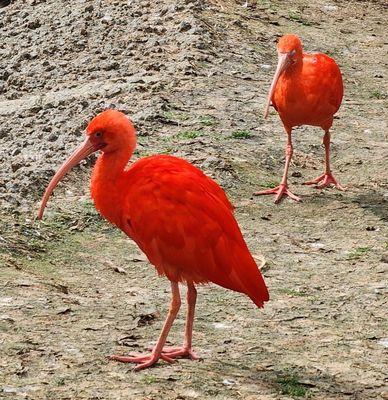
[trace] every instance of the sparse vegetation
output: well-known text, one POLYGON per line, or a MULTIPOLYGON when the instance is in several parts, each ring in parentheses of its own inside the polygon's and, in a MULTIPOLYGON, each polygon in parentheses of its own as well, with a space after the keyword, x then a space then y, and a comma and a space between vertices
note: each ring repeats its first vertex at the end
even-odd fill
POLYGON ((235 130, 237 131, 233 131, 230 137, 234 139, 248 139, 252 137, 253 135, 253 133, 249 131, 245 130, 235 130))
MULTIPOLYGON (((0 29, 6 51, 0 52, 1 65, 0 138, 0 201, 10 205, 0 210, 0 330, 1 344, 0 393, 8 398, 61 399, 238 399, 378 399, 384 389, 384 357, 386 332, 383 283, 388 247, 385 237, 384 140, 384 48, 380 44, 385 28, 382 2, 370 2, 363 18, 365 2, 305 2, 257 1, 211 2, 211 7, 195 7, 189 2, 128 2, 74 2, 68 7, 59 7, 53 2, 21 2, 3 10, 4 22, 0 29), (193 346, 201 361, 181 359, 171 364, 161 360, 154 369, 133 373, 133 365, 107 361, 109 354, 132 355, 148 351, 161 331, 171 298, 169 280, 159 276, 135 243, 98 215, 91 202, 86 200, 93 159, 72 171, 50 200, 43 222, 34 220, 41 196, 54 171, 70 153, 90 117, 112 105, 132 118, 139 133, 137 151, 132 161, 154 154, 176 154, 198 166, 220 184, 235 207, 235 215, 252 254, 265 256, 264 274, 271 300, 260 310, 245 295, 213 285, 199 285, 193 346), (280 119, 273 107, 267 120, 261 116, 276 64, 276 40, 284 32, 297 33, 303 40, 305 51, 331 54, 342 70, 345 84, 345 98, 333 125, 333 169, 336 177, 352 189, 340 194, 334 187, 322 192, 290 179, 290 190, 304 195, 301 205, 286 199, 276 207, 271 196, 253 197, 252 192, 278 186, 284 166, 285 137, 280 119), (308 245, 314 242, 326 245, 319 251, 308 245), (374 36, 365 37, 365 25, 374 36)), ((297 169, 305 178, 318 176, 324 169, 321 128, 305 127, 293 131, 294 153, 290 174, 297 169)), ((166 345, 181 346, 187 307, 182 287, 182 306, 166 345)), ((232 248, 224 256, 233 257, 232 248)))
POLYGON ((261 187, 264 188, 275 188, 278 184, 277 182, 271 181, 264 181, 266 182, 262 182, 258 184, 258 187, 261 188, 261 187))
POLYGON ((188 139, 194 139, 202 135, 202 132, 198 130, 185 130, 177 133, 173 135, 165 136, 160 137, 160 141, 167 143, 173 143, 177 141, 177 140, 188 139))
POLYGON ((169 154, 173 153, 174 149, 172 146, 167 146, 167 147, 163 149, 161 153, 164 154, 169 154))
POLYGON ((358 259, 360 258, 371 250, 370 247, 358 247, 348 253, 347 259, 349 260, 353 260, 358 259))
POLYGON ((276 3, 270 0, 269 1, 265 1, 264 5, 269 8, 267 9, 273 13, 276 13, 279 9, 279 5, 276 3))
POLYGON ((55 379, 54 382, 56 386, 64 386, 65 384, 65 379, 63 377, 59 377, 55 379))
POLYGON ((293 21, 297 22, 305 26, 310 26, 311 24, 310 22, 303 18, 302 18, 300 14, 296 13, 289 13, 289 18, 292 22, 293 21))
POLYGON ((292 375, 287 375, 282 377, 278 378, 277 383, 279 386, 281 394, 293 397, 294 398, 305 397, 307 394, 307 389, 301 384, 296 376, 292 375))
POLYGON ((176 136, 177 138, 186 139, 194 139, 201 135, 201 132, 199 131, 193 130, 189 130, 187 131, 183 131, 177 134, 176 136))
POLYGON ((180 122, 188 121, 190 119, 190 115, 184 112, 173 110, 168 110, 170 111, 166 111, 163 113, 163 117, 168 120, 180 122))
POLYGON ((147 385, 153 384, 158 382, 158 378, 152 375, 145 375, 141 377, 141 382, 147 385))
POLYGON ((214 117, 210 116, 204 116, 199 118, 199 122, 204 126, 212 126, 216 124, 217 124, 217 120, 214 117))
POLYGON ((377 99, 387 99, 387 94, 377 90, 375 90, 371 92, 370 97, 370 98, 377 99))

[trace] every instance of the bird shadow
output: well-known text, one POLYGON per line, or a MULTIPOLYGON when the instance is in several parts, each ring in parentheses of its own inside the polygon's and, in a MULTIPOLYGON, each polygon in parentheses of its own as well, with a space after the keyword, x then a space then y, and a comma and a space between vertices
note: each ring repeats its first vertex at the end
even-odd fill
MULTIPOLYGON (((337 190, 333 188, 325 189, 324 191, 311 187, 311 191, 302 194, 302 203, 317 205, 322 206, 327 206, 331 205, 335 201, 339 201, 341 202, 346 201, 345 198, 347 192, 342 192, 337 190)), ((306 187, 308 186, 302 185, 306 187)))
POLYGON ((388 221, 388 201, 384 199, 382 193, 376 191, 370 190, 360 194, 354 197, 352 200, 353 203, 358 203, 359 207, 374 214, 380 219, 384 221, 388 221))
POLYGON ((331 189, 324 192, 313 192, 303 195, 302 202, 325 206, 330 206, 334 201, 338 201, 342 203, 346 206, 354 204, 368 212, 373 214, 380 219, 384 221, 388 221, 388 205, 381 192, 370 190, 360 193, 356 193, 349 190, 345 192, 341 192, 331 189))

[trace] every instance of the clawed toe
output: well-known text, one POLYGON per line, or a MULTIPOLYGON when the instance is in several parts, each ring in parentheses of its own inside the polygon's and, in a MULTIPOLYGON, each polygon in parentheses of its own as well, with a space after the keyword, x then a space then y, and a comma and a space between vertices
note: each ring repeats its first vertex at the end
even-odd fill
POLYGON ((152 366, 157 363, 159 359, 169 363, 174 363, 176 358, 188 358, 192 360, 198 360, 199 358, 190 347, 183 346, 181 347, 164 347, 161 352, 156 352, 152 349, 151 353, 147 354, 140 354, 129 356, 111 355, 107 357, 110 360, 116 361, 124 363, 134 363, 138 364, 133 370, 138 371, 152 366))
POLYGON ((332 174, 333 173, 325 173, 310 181, 305 182, 304 184, 307 185, 316 185, 315 188, 318 189, 323 189, 329 186, 329 185, 333 185, 338 189, 342 191, 343 191, 347 190, 339 184, 332 174))
POLYGON ((295 195, 290 191, 289 192, 288 188, 286 184, 280 184, 280 185, 272 189, 268 189, 263 191, 255 192, 253 195, 257 196, 262 195, 275 194, 275 196, 274 203, 277 204, 282 200, 283 196, 287 196, 291 198, 293 200, 298 202, 302 201, 301 198, 295 195))
POLYGON ((152 354, 141 354, 134 356, 124 356, 114 355, 108 356, 108 359, 124 363, 134 363, 139 364, 133 370, 138 371, 152 366, 157 363, 158 360, 161 359, 169 363, 174 363, 175 361, 174 359, 164 354, 150 353, 152 354))
POLYGON ((162 353, 167 355, 168 357, 175 358, 188 358, 192 360, 198 360, 199 358, 196 354, 191 348, 183 347, 173 347, 171 348, 164 348, 162 353))
POLYGON ((189 347, 185 346, 181 346, 181 347, 177 346, 175 347, 165 346, 162 350, 162 355, 172 359, 181 358, 187 358, 193 360, 198 360, 199 358, 195 352, 189 347))

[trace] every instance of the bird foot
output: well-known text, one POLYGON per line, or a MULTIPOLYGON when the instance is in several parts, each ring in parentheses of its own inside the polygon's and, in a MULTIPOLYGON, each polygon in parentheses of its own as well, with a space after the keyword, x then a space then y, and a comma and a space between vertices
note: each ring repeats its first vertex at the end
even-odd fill
POLYGON ((124 356, 114 355, 108 356, 108 359, 125 363, 134 363, 139 364, 133 370, 138 371, 152 366, 157 363, 158 360, 161 359, 169 363, 173 363, 174 359, 162 353, 158 354, 153 351, 149 354, 140 354, 132 356, 124 356))
POLYGON ((304 184, 307 185, 316 185, 315 188, 320 189, 322 189, 332 184, 337 188, 340 190, 345 191, 345 188, 340 185, 334 177, 331 172, 329 173, 325 173, 310 181, 305 182, 304 184))
POLYGON ((287 196, 289 197, 293 200, 299 202, 301 201, 301 198, 295 195, 291 192, 288 189, 287 184, 281 184, 273 189, 269 189, 253 193, 255 196, 264 195, 275 194, 275 198, 274 203, 277 204, 280 202, 283 196, 287 196))
POLYGON ((192 360, 198 360, 199 358, 193 350, 189 347, 185 346, 180 346, 182 347, 164 347, 162 351, 162 354, 174 359, 177 358, 188 358, 192 360))

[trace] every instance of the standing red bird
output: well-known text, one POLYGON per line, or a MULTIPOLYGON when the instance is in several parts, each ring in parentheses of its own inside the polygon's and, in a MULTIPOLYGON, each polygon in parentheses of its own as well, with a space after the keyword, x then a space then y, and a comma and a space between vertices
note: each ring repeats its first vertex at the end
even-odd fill
POLYGON ((172 299, 168 315, 156 345, 150 354, 131 356, 109 356, 113 360, 140 364, 134 369, 139 370, 153 365, 160 359, 171 362, 178 357, 197 358, 192 349, 192 332, 197 291, 194 285, 210 282, 247 295, 259 308, 270 298, 261 274, 247 247, 233 214, 233 208, 222 189, 210 178, 185 160, 165 155, 150 156, 139 160, 126 169, 127 164, 136 146, 136 137, 133 125, 123 113, 113 110, 107 110, 96 116, 89 124, 86 130, 86 139, 81 145, 59 169, 46 189, 37 218, 41 219, 48 199, 57 184, 69 170, 87 156, 98 150, 102 152, 95 165, 91 181, 91 194, 96 208, 105 218, 123 231, 136 242, 160 275, 164 275, 171 281, 172 299), (181 305, 178 282, 187 282, 187 298, 188 307, 183 347, 164 348, 168 334, 181 305))
POLYGON ((304 184, 319 184, 315 187, 321 189, 333 183, 339 190, 344 190, 331 173, 330 164, 330 129, 333 122, 333 117, 340 107, 343 95, 343 85, 340 69, 333 59, 324 54, 311 54, 303 53, 300 39, 294 35, 286 35, 280 38, 277 48, 278 52, 278 65, 271 85, 265 110, 264 117, 268 116, 269 107, 271 103, 278 112, 287 134, 286 160, 284 172, 280 185, 275 188, 254 193, 256 195, 275 194, 275 204, 285 195, 296 201, 302 200, 288 190, 287 177, 289 166, 293 152, 291 136, 292 128, 301 125, 309 125, 321 127, 325 132, 323 139, 323 143, 325 147, 325 173, 304 184))

